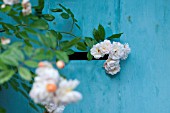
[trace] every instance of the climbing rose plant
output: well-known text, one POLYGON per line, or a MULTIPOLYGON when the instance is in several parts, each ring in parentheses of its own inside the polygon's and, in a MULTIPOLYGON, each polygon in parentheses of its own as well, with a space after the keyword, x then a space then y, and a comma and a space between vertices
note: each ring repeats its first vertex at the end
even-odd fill
MULTIPOLYGON (((118 38, 123 34, 114 34, 108 37, 105 36, 105 30, 103 26, 99 24, 98 28, 93 30, 93 37, 79 37, 72 33, 74 27, 81 29, 75 16, 69 8, 67 8, 61 4, 58 4, 55 9, 51 9, 51 14, 47 14, 43 12, 44 6, 44 0, 38 0, 38 6, 33 6, 29 0, 22 0, 20 3, 20 0, 0 0, 0 15, 2 15, 0 18, 0 85, 0 91, 4 88, 6 89, 10 86, 16 91, 22 94, 28 100, 28 104, 35 110, 39 112, 40 108, 44 110, 45 109, 51 113, 62 113, 66 105, 81 100, 82 96, 80 92, 74 90, 79 84, 79 80, 68 80, 60 71, 69 61, 69 55, 75 54, 72 48, 76 48, 79 50, 88 52, 87 55, 88 60, 92 60, 93 56, 97 59, 104 56, 105 54, 109 54, 109 58, 104 65, 104 66, 108 74, 116 74, 119 70, 119 59, 126 59, 126 58, 130 51, 128 44, 121 45, 122 48, 115 46, 121 44, 114 42, 112 45, 110 41, 116 38, 118 38), (58 13, 61 18, 65 20, 72 20, 71 26, 70 30, 64 31, 59 31, 51 28, 50 23, 55 21, 56 17, 52 14, 58 13), (66 40, 65 38, 66 34, 73 38, 66 40), (119 54, 123 50, 124 54, 119 54), (7 18, 10 20, 5 20, 7 18)), ((7 111, 2 107, 0 107, 0 112, 4 113, 7 111)))

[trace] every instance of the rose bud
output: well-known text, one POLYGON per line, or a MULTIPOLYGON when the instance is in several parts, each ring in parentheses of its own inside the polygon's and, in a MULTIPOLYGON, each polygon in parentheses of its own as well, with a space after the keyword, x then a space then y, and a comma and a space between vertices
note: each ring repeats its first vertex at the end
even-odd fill
POLYGON ((48 84, 47 87, 46 87, 48 92, 55 92, 57 90, 57 86, 54 84, 48 84))
POLYGON ((65 67, 65 63, 62 61, 60 60, 56 62, 56 66, 60 69, 64 68, 65 67))

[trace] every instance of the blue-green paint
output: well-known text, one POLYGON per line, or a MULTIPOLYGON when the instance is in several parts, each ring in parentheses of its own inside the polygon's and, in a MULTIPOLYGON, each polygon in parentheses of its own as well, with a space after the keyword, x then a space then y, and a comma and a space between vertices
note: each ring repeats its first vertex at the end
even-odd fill
MULTIPOLYGON (((170 89, 169 85, 170 81, 170 66, 169 62, 170 56, 169 49, 170 51, 170 13, 169 0, 47 0, 44 12, 50 13, 49 9, 56 7, 58 3, 62 3, 73 11, 82 29, 79 31, 78 29, 74 29, 74 33, 80 36, 91 36, 92 29, 100 23, 105 26, 109 34, 113 33, 124 32, 124 33, 120 40, 123 43, 128 42, 132 50, 129 58, 121 63, 121 72, 113 78, 107 77, 102 67, 104 61, 71 61, 62 72, 69 78, 78 78, 81 82, 78 90, 83 93, 84 99, 78 103, 69 105, 66 109, 64 113, 170 113, 170 89)), ((9 110, 7 113, 37 113, 29 107, 26 100, 19 94, 10 89, 0 92, 0 103, 9 110)), ((71 25, 70 21, 62 20, 57 17, 56 21, 56 25, 50 25, 54 28, 60 30, 69 30, 71 25)))

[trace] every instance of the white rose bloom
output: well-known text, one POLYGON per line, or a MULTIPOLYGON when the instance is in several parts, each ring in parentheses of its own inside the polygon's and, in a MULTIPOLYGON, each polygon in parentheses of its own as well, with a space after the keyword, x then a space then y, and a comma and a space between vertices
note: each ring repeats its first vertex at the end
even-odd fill
POLYGON ((8 38, 1 38, 1 43, 2 45, 6 45, 10 43, 12 41, 8 38))
POLYGON ((55 69, 53 67, 50 62, 46 61, 42 61, 44 62, 40 62, 42 66, 37 68, 35 72, 38 76, 35 78, 35 81, 46 80, 54 80, 55 82, 59 82, 58 81, 60 77, 58 71, 55 69))
POLYGON ((76 102, 81 99, 82 99, 82 95, 78 92, 76 91, 72 91, 79 85, 79 81, 77 80, 67 80, 59 76, 59 74, 57 70, 53 68, 53 67, 49 62, 45 61, 39 63, 39 67, 36 70, 36 74, 39 76, 36 76, 32 88, 30 92, 30 97, 35 101, 33 102, 38 103, 46 106, 46 109, 51 113, 62 113, 65 107, 64 105, 74 102, 76 102), (53 104, 54 102, 54 106, 53 104))
POLYGON ((128 44, 124 44, 124 48, 123 51, 124 53, 121 59, 123 60, 127 59, 128 56, 131 51, 131 50, 128 44))
POLYGON ((47 89, 47 85, 50 84, 55 84, 55 81, 51 80, 45 80, 47 81, 35 82, 34 83, 30 92, 30 96, 34 101, 36 103, 40 103, 44 105, 45 104, 49 103, 53 101, 54 93, 48 92, 47 89))
POLYGON ((111 49, 112 44, 111 44, 110 40, 104 40, 104 42, 101 42, 100 45, 101 45, 100 48, 99 48, 102 54, 109 54, 109 53, 111 49))
POLYGON ((51 79, 55 81, 56 82, 58 82, 59 78, 59 74, 58 71, 53 68, 37 68, 36 71, 37 76, 38 75, 35 79, 35 81, 44 80, 50 80, 51 79), (40 78, 42 79, 39 79, 40 78))
POLYGON ((23 6, 22 12, 24 16, 27 15, 31 14, 32 12, 32 6, 29 0, 23 0, 22 3, 22 8, 23 6))
POLYGON ((106 71, 106 73, 113 75, 118 73, 120 70, 119 60, 115 60, 110 59, 106 60, 106 62, 104 63, 104 67, 106 71))
POLYGON ((82 99, 82 97, 81 93, 77 92, 78 91, 73 91, 73 89, 74 89, 79 85, 79 81, 77 80, 70 80, 68 81, 64 79, 60 82, 58 90, 56 92, 57 98, 55 99, 55 103, 70 104, 68 103, 76 102, 82 99))
POLYGON ((113 42, 109 56, 109 58, 114 59, 112 60, 117 60, 121 59, 124 55, 124 45, 118 42, 113 42))
POLYGON ((11 5, 19 3, 19 0, 3 0, 4 4, 11 5))
POLYGON ((94 58, 98 59, 104 56, 104 55, 101 51, 100 49, 101 45, 99 43, 95 45, 94 44, 90 51, 92 56, 94 56, 94 58))
POLYGON ((49 103, 51 104, 45 105, 45 107, 49 113, 63 113, 63 112, 65 108, 65 106, 63 105, 57 105, 53 103, 49 103))

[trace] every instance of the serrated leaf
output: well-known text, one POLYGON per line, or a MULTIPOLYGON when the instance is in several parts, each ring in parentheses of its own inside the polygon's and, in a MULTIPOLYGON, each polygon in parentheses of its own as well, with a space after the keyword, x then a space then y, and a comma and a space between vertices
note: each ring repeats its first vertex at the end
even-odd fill
POLYGON ((104 27, 100 24, 99 23, 98 30, 100 38, 101 41, 102 39, 102 42, 105 38, 105 31, 104 27))
POLYGON ((59 8, 55 8, 57 9, 51 9, 52 12, 62 12, 63 10, 59 8))
POLYGON ((38 63, 34 61, 30 60, 28 60, 24 62, 25 65, 32 68, 37 68, 38 67, 38 63))
POLYGON ((78 42, 76 46, 78 50, 86 51, 87 49, 86 45, 82 42, 78 42))
POLYGON ((110 39, 110 40, 116 38, 120 38, 123 33, 118 33, 120 34, 114 34, 111 36, 107 38, 110 39))
POLYGON ((2 83, 6 82, 14 75, 15 71, 13 70, 3 70, 5 71, 1 71, 0 74, 0 84, 4 84, 2 83))
POLYGON ((61 17, 64 19, 69 19, 70 16, 66 13, 61 13, 61 17))
POLYGON ((58 51, 54 52, 56 53, 56 56, 58 60, 61 60, 67 63, 69 60, 69 58, 66 52, 56 50, 58 51))
POLYGON ((19 73, 22 78, 29 81, 31 80, 32 76, 30 72, 27 68, 21 67, 19 67, 18 70, 19 73))
POLYGON ((44 14, 43 17, 44 19, 49 21, 53 21, 55 18, 53 15, 49 14, 44 14))
POLYGON ((89 51, 87 54, 87 56, 88 60, 92 60, 93 58, 93 57, 89 51))
POLYGON ((44 20, 40 19, 38 20, 37 20, 30 24, 30 27, 35 28, 42 30, 47 30, 49 27, 48 23, 44 20))

